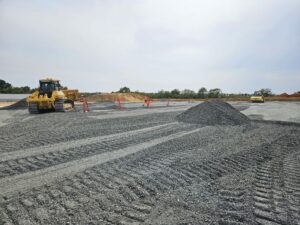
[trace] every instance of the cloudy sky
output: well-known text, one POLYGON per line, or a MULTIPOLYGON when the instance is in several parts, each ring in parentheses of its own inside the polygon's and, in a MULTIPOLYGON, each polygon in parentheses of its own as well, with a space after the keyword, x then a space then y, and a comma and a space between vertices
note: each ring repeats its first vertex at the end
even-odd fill
POLYGON ((38 79, 47 75, 62 79, 62 84, 72 88, 78 88, 82 91, 114 91, 125 85, 134 90, 146 91, 169 90, 176 88, 197 90, 203 86, 210 88, 220 87, 224 92, 250 92, 262 88, 270 88, 276 93, 300 91, 300 0, 294 0, 172 0, 64 0, 0 0, 0 77, 16 86, 24 85, 37 86, 38 79))

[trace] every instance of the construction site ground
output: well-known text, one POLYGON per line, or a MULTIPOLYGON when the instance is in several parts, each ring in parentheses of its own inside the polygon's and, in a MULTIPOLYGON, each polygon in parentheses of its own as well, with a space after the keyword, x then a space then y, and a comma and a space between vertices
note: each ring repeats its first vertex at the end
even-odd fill
POLYGON ((150 108, 144 108, 141 103, 124 104, 121 111, 115 103, 98 103, 89 106, 90 112, 84 114, 79 104, 74 111, 66 113, 46 113, 35 115, 29 115, 26 109, 10 110, 0 110, 0 224, 34 225, 39 224, 214 224, 230 224, 234 225, 251 224, 275 225, 279 224, 300 225, 300 102, 267 102, 263 104, 257 104, 246 102, 230 102, 231 105, 252 119, 251 124, 234 126, 219 125, 213 126, 179 122, 176 116, 200 102, 158 102, 150 105, 150 108))

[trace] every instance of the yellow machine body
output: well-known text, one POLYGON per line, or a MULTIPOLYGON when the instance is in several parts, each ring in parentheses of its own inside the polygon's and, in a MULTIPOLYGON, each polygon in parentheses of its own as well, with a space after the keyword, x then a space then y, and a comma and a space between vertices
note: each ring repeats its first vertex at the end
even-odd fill
POLYGON ((40 85, 39 90, 36 91, 26 99, 28 104, 28 108, 30 113, 38 113, 42 111, 66 111, 74 107, 74 101, 76 101, 78 97, 78 90, 62 90, 62 89, 59 83, 59 80, 51 78, 40 79, 40 85))
POLYGON ((251 102, 256 103, 264 103, 265 100, 263 96, 252 96, 250 99, 251 102))

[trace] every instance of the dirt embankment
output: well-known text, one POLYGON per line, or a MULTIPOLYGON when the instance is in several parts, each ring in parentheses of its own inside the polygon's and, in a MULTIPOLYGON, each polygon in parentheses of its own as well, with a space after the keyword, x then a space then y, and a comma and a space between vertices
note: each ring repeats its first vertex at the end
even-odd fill
POLYGON ((114 102, 118 100, 118 98, 123 102, 143 102, 145 98, 146 97, 142 95, 137 93, 103 93, 95 95, 94 95, 87 97, 87 100, 93 102, 114 102))
POLYGON ((0 108, 5 107, 6 107, 15 103, 16 102, 0 102, 0 108))

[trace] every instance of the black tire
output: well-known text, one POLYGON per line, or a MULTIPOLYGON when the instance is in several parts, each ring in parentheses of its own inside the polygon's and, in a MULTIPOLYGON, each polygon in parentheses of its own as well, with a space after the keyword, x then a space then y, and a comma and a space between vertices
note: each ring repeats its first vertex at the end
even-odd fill
POLYGON ((70 100, 68 100, 60 99, 56 101, 54 105, 55 111, 58 112, 65 112, 72 111, 74 108, 74 102, 70 100), (69 103, 73 106, 72 107, 71 109, 65 109, 64 107, 64 103, 69 103))
POLYGON ((38 104, 36 103, 29 103, 28 106, 28 110, 30 114, 36 114, 40 113, 39 109, 38 108, 38 104))

